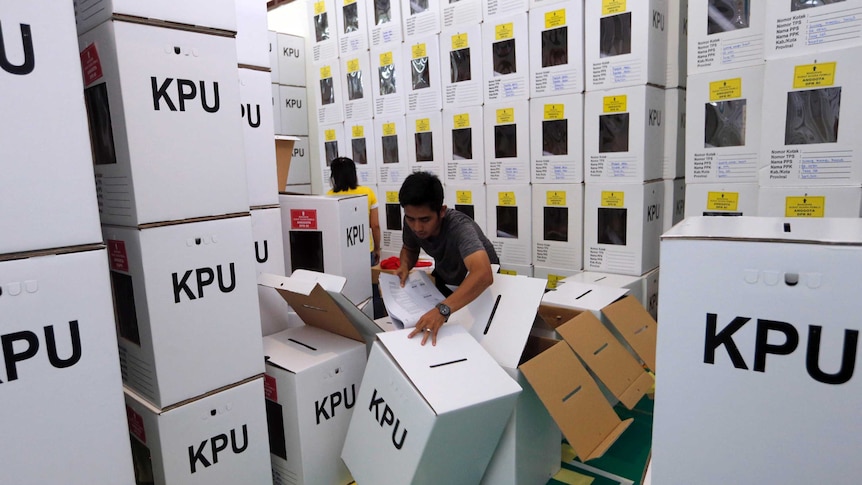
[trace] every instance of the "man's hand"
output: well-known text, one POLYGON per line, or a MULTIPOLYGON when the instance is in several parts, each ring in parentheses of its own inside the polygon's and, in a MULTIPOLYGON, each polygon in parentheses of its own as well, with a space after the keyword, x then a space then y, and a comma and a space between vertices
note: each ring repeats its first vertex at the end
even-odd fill
POLYGON ((399 276, 400 282, 400 286, 403 288, 408 277, 410 271, 411 270, 404 265, 402 265, 395 271, 395 275, 399 276))
POLYGON ((436 339, 438 331, 446 321, 437 308, 432 308, 421 317, 413 330, 408 336, 408 338, 412 338, 418 334, 423 334, 421 345, 425 345, 428 341, 430 336, 432 346, 436 346, 436 339))

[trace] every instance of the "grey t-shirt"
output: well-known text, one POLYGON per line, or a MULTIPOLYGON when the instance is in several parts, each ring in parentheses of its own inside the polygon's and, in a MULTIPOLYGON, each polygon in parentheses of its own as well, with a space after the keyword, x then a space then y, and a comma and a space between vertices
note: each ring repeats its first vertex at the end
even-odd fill
POLYGON ((491 263, 499 265, 499 259, 493 246, 473 219, 462 212, 449 208, 444 216, 439 234, 435 237, 424 240, 419 239, 405 222, 403 229, 403 245, 409 249, 422 249, 435 260, 435 269, 436 277, 442 279, 444 283, 451 285, 461 285, 467 273, 467 269, 464 263, 464 258, 477 251, 484 249, 487 253, 491 263))

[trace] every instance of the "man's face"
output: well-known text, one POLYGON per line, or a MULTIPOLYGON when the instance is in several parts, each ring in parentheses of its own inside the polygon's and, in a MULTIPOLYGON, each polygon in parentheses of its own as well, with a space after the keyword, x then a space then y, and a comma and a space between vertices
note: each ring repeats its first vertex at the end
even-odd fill
POLYGON ((417 237, 424 240, 436 236, 440 233, 441 224, 446 210, 446 205, 442 207, 439 213, 432 210, 426 205, 418 206, 406 205, 404 208, 405 216, 405 220, 407 224, 417 237))

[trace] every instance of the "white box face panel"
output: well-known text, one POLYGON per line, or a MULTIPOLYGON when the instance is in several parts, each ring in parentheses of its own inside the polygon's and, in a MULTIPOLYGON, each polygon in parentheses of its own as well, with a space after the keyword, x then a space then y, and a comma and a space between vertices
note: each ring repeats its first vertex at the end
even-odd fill
POLYGON ((532 211, 531 206, 532 196, 529 184, 521 185, 490 185, 486 186, 487 196, 487 230, 486 235, 493 244, 502 266, 511 265, 530 266, 532 257, 532 211))
POLYGON ((378 117, 374 119, 375 148, 378 152, 378 176, 377 180, 379 185, 394 184, 400 185, 409 173, 407 153, 408 135, 404 116, 396 116, 392 117, 378 117))
MULTIPOLYGON (((688 82, 686 108, 686 119, 692 119, 685 133, 685 177, 688 183, 741 183, 757 181, 758 172, 764 164, 761 155, 762 145, 761 118, 764 112, 762 106, 764 88, 763 67, 759 66, 690 76, 688 82)), ((774 112, 767 118, 771 121, 780 113, 774 112)))
MULTIPOLYGON (((280 207, 264 209, 250 210, 252 227, 253 245, 257 274, 266 273, 285 276, 283 235, 281 225, 280 207)), ((258 286, 258 298, 261 316, 261 332, 264 336, 272 334, 287 328, 289 307, 285 300, 275 291, 270 288, 258 286)))
POLYGON ((769 60, 860 46, 862 42, 862 36, 859 29, 862 25, 862 0, 844 0, 821 2, 813 2, 797 1, 785 2, 773 0, 767 0, 766 5, 765 36, 765 58, 769 60))
POLYGON ((339 52, 339 44, 338 37, 336 4, 335 0, 316 0, 311 2, 311 8, 308 9, 309 17, 309 41, 311 45, 312 59, 313 63, 330 62, 334 61, 338 58, 339 52))
POLYGON ((43 4, 19 0, 3 3, 0 12, 4 27, 2 57, 4 61, 0 71, 0 110, 7 115, 0 117, 0 169, 4 175, 0 179, 0 225, 7 236, 0 238, 0 254, 100 242, 98 207, 84 100, 82 96, 81 65, 75 46, 76 36, 72 9, 65 5, 45 9, 43 4))
POLYGON ((368 7, 367 3, 373 3, 373 0, 349 0, 342 3, 336 8, 337 14, 336 16, 339 40, 339 51, 341 56, 349 55, 355 53, 366 53, 369 48, 369 39, 368 18, 366 12, 368 7))
POLYGON ((485 104, 484 109, 486 168, 485 182, 489 184, 509 184, 519 182, 530 182, 530 123, 529 102, 525 100, 512 100, 494 104, 485 104))
POLYGON ((657 340, 657 367, 662 369, 661 392, 656 398, 652 472, 654 483, 729 483, 743 476, 755 483, 836 483, 856 474, 860 468, 854 449, 861 420, 853 398, 859 371, 854 372, 860 309, 855 284, 860 256, 860 220, 850 219, 840 221, 772 218, 753 218, 747 221, 724 218, 689 218, 662 239, 659 321, 663 322, 657 340), (810 461, 808 446, 830 451, 810 461), (789 398, 785 406, 776 407, 764 404, 789 398), (805 442, 806 447, 785 446, 788 442, 805 442), (834 256, 840 245, 841 257, 834 256), (698 433, 688 433, 696 425, 698 433))
POLYGON ((350 156, 351 152, 348 148, 344 132, 344 125, 340 123, 339 124, 320 126, 320 133, 323 135, 319 139, 320 144, 318 148, 319 158, 321 160, 322 180, 329 181, 331 174, 329 167, 332 160, 340 156, 350 156))
POLYGON ((527 11, 530 5, 529 0, 489 0, 484 2, 483 3, 483 16, 485 21, 489 20, 494 21, 498 18, 525 12, 527 11))
POLYGON ((278 204, 277 169, 274 141, 274 128, 272 124, 271 86, 267 72, 239 68, 241 110, 249 200, 249 207, 278 204))
POLYGON ((366 9, 367 21, 370 31, 370 45, 372 50, 377 49, 392 49, 400 47, 403 37, 401 7, 401 2, 388 0, 368 0, 366 9))
POLYGON ((663 163, 661 179, 672 179, 685 176, 686 109, 686 98, 687 92, 684 88, 665 89, 665 108, 663 121, 665 130, 663 163))
POLYGON ((281 115, 281 108, 280 85, 276 83, 271 83, 271 102, 273 117, 273 123, 275 134, 283 134, 281 115))
POLYGON ((441 3, 442 30, 446 30, 453 27, 462 26, 472 26, 481 24, 483 17, 482 7, 484 2, 480 0, 461 0, 451 3, 441 3))
POLYGON ((510 17, 488 19, 482 24, 483 46, 483 56, 482 61, 485 87, 484 92, 485 103, 489 103, 512 99, 527 99, 529 95, 529 27, 527 13, 521 13, 510 17))
POLYGON ((858 187, 760 187, 759 192, 757 215, 767 217, 807 218, 840 217, 859 218, 862 205, 862 188, 858 187))
POLYGON ((115 15, 125 15, 137 17, 237 32, 237 23, 235 1, 230 0, 197 1, 179 2, 168 0, 157 0, 146 2, 140 2, 133 0, 74 0, 75 16, 79 36, 115 15))
POLYGON ((753 1, 735 2, 724 0, 708 0, 706 1, 689 1, 687 65, 689 75, 757 65, 762 65, 764 60, 764 31, 768 1, 753 1))
POLYGON ((403 44, 402 63, 402 72, 407 73, 406 82, 406 112, 421 112, 438 110, 442 109, 441 86, 441 77, 442 67, 439 52, 439 34, 420 38, 415 38, 403 44))
POLYGON ((444 133, 442 125, 441 111, 432 112, 411 114, 405 117, 407 133, 408 168, 409 172, 424 171, 432 173, 443 179, 444 175, 443 139, 444 133))
POLYGON ((336 123, 344 121, 344 111, 343 107, 345 98, 342 88, 343 79, 342 76, 342 70, 338 59, 333 59, 330 61, 319 64, 315 64, 313 68, 317 71, 317 81, 314 87, 314 92, 318 106, 316 116, 316 120, 318 124, 327 124, 336 123))
POLYGON ((280 53, 278 46, 278 32, 270 30, 268 32, 269 56, 269 64, 271 79, 271 83, 279 83, 279 64, 278 64, 280 53))
POLYGON ((460 211, 470 216, 479 226, 483 233, 487 234, 487 209, 486 186, 481 184, 476 185, 463 183, 448 182, 444 187, 444 202, 446 206, 460 211))
POLYGON ((855 80, 862 57, 862 46, 841 50, 771 61, 766 65, 764 81, 763 106, 764 117, 762 127, 762 158, 769 163, 760 170, 759 183, 764 186, 800 186, 857 185, 862 183, 862 167, 858 161, 862 153, 862 140, 858 135, 862 126, 862 91, 855 80))
POLYGON ((670 180, 667 179, 663 180, 664 188, 664 196, 662 234, 678 223, 685 217, 685 200, 686 186, 684 178, 670 180))
POLYGON ((401 4, 403 27, 405 42, 410 43, 412 38, 425 37, 439 33, 441 29, 440 0, 398 0, 401 4))
MULTIPOLYGON (((375 185, 377 182, 378 164, 377 147, 378 143, 375 134, 373 120, 369 119, 366 120, 345 123, 345 135, 348 145, 346 150, 349 155, 345 155, 353 160, 356 166, 357 178, 359 185, 375 185)), ((329 177, 323 180, 328 183, 329 177)))
MULTIPOLYGON (((379 203, 378 216, 379 214, 379 223, 381 230, 381 249, 394 255, 399 257, 403 242, 403 238, 404 214, 399 202, 399 195, 400 185, 388 185, 380 184, 377 191, 379 203)), ((380 257, 385 260, 385 255, 380 257)))
POLYGON ((530 99, 530 122, 532 127, 531 146, 531 182, 535 184, 546 183, 580 183, 584 181, 583 162, 583 109, 584 97, 581 93, 543 98, 530 99))
POLYGON ((236 6, 237 30, 236 39, 238 64, 266 68, 270 68, 269 45, 269 32, 267 28, 267 7, 263 1, 253 0, 235 0, 236 6))
MULTIPOLYGON (((460 109, 467 106, 477 106, 483 103, 483 91, 482 50, 483 44, 482 39, 481 24, 463 25, 444 31, 440 36, 440 48, 442 64, 442 74, 441 79, 443 103, 444 109, 460 109)), ((449 6, 456 6, 466 2, 459 1, 449 6)))
POLYGON ((577 93, 584 92, 583 9, 581 2, 572 2, 571 5, 554 5, 531 9, 529 13, 530 59, 530 89, 531 97, 554 96, 561 94, 577 93))
POLYGON ((688 20, 688 6, 689 0, 668 1, 668 19, 667 23, 668 31, 667 68, 666 80, 664 86, 668 89, 687 86, 687 79, 688 20))
POLYGON ((370 60, 372 67, 371 75, 372 81, 372 91, 374 106, 374 117, 404 115, 405 111, 405 100, 407 93, 407 80, 410 76, 409 70, 404 70, 402 59, 402 44, 383 46, 380 50, 370 52, 370 60))
POLYGON ((532 186, 533 253, 532 258, 533 264, 547 267, 564 268, 570 270, 580 270, 583 266, 582 258, 584 201, 583 196, 584 184, 538 184, 532 186))
POLYGON ((289 169, 287 181, 287 185, 310 184, 310 150, 308 137, 298 137, 299 139, 294 142, 294 147, 289 169))
POLYGON ((0 320, 6 365, 0 375, 3 382, 3 414, 0 423, 4 431, 3 459, 4 465, 3 480, 12 483, 68 483, 76 485, 102 483, 135 484, 125 425, 115 327, 106 251, 100 250, 44 256, 0 262, 0 320), (34 466, 34 449, 51 457, 34 466), (87 453, 74 452, 85 438, 87 453))
POLYGON ((685 217, 700 216, 753 216, 759 214, 757 210, 759 186, 755 183, 710 183, 686 184, 685 203, 685 217))
POLYGON ((85 99, 90 106, 90 122, 93 139, 95 168, 102 224, 134 225, 240 212, 249 209, 242 135, 236 109, 240 102, 235 40, 231 38, 124 22, 109 21, 79 37, 79 46, 84 59, 85 99))
POLYGON ((279 85, 279 93, 281 128, 279 134, 306 136, 309 134, 308 99, 308 93, 307 88, 302 87, 279 85))
POLYGON ((344 76, 342 100, 344 100, 344 119, 346 123, 355 120, 366 120, 373 118, 373 103, 371 65, 367 51, 344 54, 341 59, 342 72, 344 76))
POLYGON ((485 180, 484 139, 484 109, 481 105, 459 109, 452 109, 444 110, 442 114, 444 133, 445 184, 458 183, 483 184, 485 180))
POLYGON ((305 38, 288 34, 278 33, 277 49, 278 59, 278 83, 285 85, 302 86, 306 86, 306 57, 307 55, 305 38))

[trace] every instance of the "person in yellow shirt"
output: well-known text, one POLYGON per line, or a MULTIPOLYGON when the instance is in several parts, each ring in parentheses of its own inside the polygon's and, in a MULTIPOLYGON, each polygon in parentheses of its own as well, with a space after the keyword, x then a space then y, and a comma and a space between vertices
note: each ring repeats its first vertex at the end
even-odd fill
POLYGON ((332 187, 326 195, 367 195, 369 210, 369 224, 371 229, 372 239, 370 244, 371 250, 371 265, 380 264, 380 240, 381 236, 378 213, 378 201, 375 193, 370 187, 358 185, 355 162, 351 159, 346 157, 336 157, 330 163, 331 175, 330 182, 332 187))

